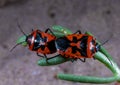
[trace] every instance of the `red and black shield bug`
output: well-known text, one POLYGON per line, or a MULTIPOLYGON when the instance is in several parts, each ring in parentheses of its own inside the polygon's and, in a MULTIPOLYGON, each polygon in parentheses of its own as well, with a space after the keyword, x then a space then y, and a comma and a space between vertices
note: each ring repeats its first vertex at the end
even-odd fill
POLYGON ((17 40, 17 44, 10 50, 12 51, 16 46, 21 45, 19 44, 26 45, 27 46, 28 44, 29 50, 34 51, 36 52, 38 56, 43 57, 47 58, 45 59, 47 60, 48 59, 46 55, 47 54, 51 54, 56 52, 57 51, 55 45, 55 41, 56 37, 53 33, 49 28, 45 30, 45 32, 38 30, 33 30, 31 31, 33 32, 28 35, 25 34, 21 28, 19 24, 18 25, 18 26, 21 31, 21 32, 25 35, 21 37, 17 40), (39 55, 42 54, 44 55, 39 55))
POLYGON ((101 49, 100 48, 101 44, 100 46, 96 41, 96 40, 93 36, 86 34, 81 34, 81 31, 80 30, 74 33, 75 34, 70 34, 56 39, 55 42, 55 43, 57 50, 61 56, 62 55, 64 57, 74 59, 74 60, 79 59, 83 62, 85 62, 86 58, 94 58, 94 54, 101 49), (81 59, 82 58, 84 59, 81 59))

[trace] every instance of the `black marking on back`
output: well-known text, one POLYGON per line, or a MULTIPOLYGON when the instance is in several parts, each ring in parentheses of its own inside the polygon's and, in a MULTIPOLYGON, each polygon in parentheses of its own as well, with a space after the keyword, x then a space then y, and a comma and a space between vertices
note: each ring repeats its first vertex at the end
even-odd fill
POLYGON ((75 46, 73 47, 72 48, 72 53, 75 54, 78 50, 81 54, 81 56, 87 56, 85 52, 81 49, 79 49, 75 46))
MULTIPOLYGON (((41 45, 40 47, 42 51, 43 50, 44 52, 45 46, 45 45, 41 45)), ((39 48, 38 47, 38 49, 39 49, 39 48)))
POLYGON ((76 49, 81 53, 81 56, 87 57, 87 54, 85 53, 86 52, 80 49, 76 49))
POLYGON ((81 55, 87 57, 87 46, 88 36, 83 36, 81 39, 80 47, 82 49, 78 51, 82 52, 81 53, 81 55))
POLYGON ((71 46, 72 50, 72 52, 73 54, 77 52, 78 50, 81 54, 81 56, 87 57, 87 46, 88 36, 83 36, 83 37, 77 40, 76 36, 75 38, 74 36, 72 41, 70 41, 65 37, 58 38, 56 41, 56 45, 57 49, 62 50, 60 51, 65 51, 69 46, 70 48, 70 43, 78 43, 76 42, 81 41, 80 46, 81 49, 80 49, 75 46, 71 46))
POLYGON ((78 43, 76 42, 81 41, 80 46, 81 49, 80 49, 75 46, 72 47, 72 53, 75 54, 78 50, 81 54, 81 56, 83 56, 87 57, 87 46, 88 36, 83 36, 83 37, 77 40, 77 38, 75 37, 73 37, 73 41, 70 42, 74 43, 78 43))
POLYGON ((78 49, 76 46, 73 46, 72 49, 72 53, 75 54, 78 49))
POLYGON ((42 39, 43 42, 47 42, 47 37, 45 37, 43 38, 42 39))
POLYGON ((43 50, 44 48, 44 47, 40 45, 40 40, 42 40, 42 37, 40 33, 38 33, 37 32, 36 37, 34 41, 34 45, 33 50, 35 50, 35 51, 39 49, 41 47, 43 50))
POLYGON ((78 40, 77 39, 74 35, 73 38, 72 42, 77 43, 78 40))
POLYGON ((70 45, 70 41, 65 37, 60 37, 62 38, 58 38, 55 43, 56 43, 56 48, 60 50, 65 51, 70 45))
POLYGON ((47 46, 51 53, 56 52, 55 40, 53 40, 49 42, 48 41, 47 46))

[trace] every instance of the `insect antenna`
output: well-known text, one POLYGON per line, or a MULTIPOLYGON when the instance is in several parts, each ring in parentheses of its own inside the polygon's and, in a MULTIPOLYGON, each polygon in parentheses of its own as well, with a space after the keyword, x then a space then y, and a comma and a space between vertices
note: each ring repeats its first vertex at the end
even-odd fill
POLYGON ((108 40, 109 42, 112 36, 113 38, 113 32, 110 37, 102 43, 101 44, 102 46, 108 42, 108 40))
POLYGON ((14 50, 13 49, 14 49, 19 45, 23 43, 24 42, 21 42, 19 43, 12 47, 12 48, 11 50, 10 48, 10 52, 14 50))
POLYGON ((17 21, 17 25, 21 32, 26 36, 27 36, 25 32, 23 31, 19 23, 17 21))
MULTIPOLYGON (((27 37, 26 33, 23 31, 18 21, 17 20, 17 25, 20 30, 23 34, 24 35, 27 37)), ((14 51, 12 50, 16 48, 16 47, 26 41, 23 41, 16 44, 16 45, 12 47, 13 48, 9 50, 11 51, 9 52, 14 51)))
POLYGON ((101 46, 102 46, 107 43, 110 39, 105 40, 102 44, 101 42, 101 46))
MULTIPOLYGON (((108 42, 111 38, 113 35, 113 33, 110 38, 106 40, 102 43, 101 42, 101 46, 102 46, 108 42)), ((110 61, 111 65, 113 65, 110 58, 106 56, 106 58, 110 61)))

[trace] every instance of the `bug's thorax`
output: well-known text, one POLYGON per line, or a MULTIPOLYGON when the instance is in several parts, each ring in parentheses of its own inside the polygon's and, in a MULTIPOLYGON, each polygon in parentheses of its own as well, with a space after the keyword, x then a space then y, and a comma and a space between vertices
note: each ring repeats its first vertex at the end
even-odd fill
POLYGON ((43 32, 39 30, 34 30, 31 34, 27 36, 26 41, 30 50, 32 51, 36 51, 37 53, 46 54, 50 54, 56 52, 55 43, 55 41, 56 37, 48 33, 43 32))
POLYGON ((41 33, 40 31, 36 30, 34 31, 29 35, 27 36, 26 41, 28 45, 30 50, 35 50, 35 49, 40 47, 41 45, 45 45, 44 39, 42 38, 41 33))
POLYGON ((96 39, 91 36, 88 38, 87 47, 87 53, 89 58, 93 57, 96 52, 99 51, 100 47, 101 46, 97 44, 96 39))

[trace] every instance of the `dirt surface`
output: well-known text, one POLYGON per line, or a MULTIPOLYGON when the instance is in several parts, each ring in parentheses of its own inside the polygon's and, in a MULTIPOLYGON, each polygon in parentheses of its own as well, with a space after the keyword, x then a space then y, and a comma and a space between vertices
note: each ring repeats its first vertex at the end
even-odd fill
MULTIPOLYGON (((109 52, 114 58, 114 59, 120 67, 120 57, 119 53, 120 45, 119 46, 120 40, 120 0, 21 0, 17 0, 17 2, 9 2, 12 1, 13 0, 8 0, 9 1, 7 4, 7 0, 6 0, 5 0, 0 9, 0 63, 0 85, 94 85, 92 84, 88 84, 76 83, 60 80, 55 78, 55 74, 59 73, 68 73, 80 75, 92 75, 105 77, 107 76, 111 76, 111 72, 103 65, 96 60, 90 59, 86 59, 88 60, 84 63, 83 63, 79 61, 73 63, 69 62, 59 65, 55 66, 45 67, 38 66, 36 62, 39 58, 35 53, 28 50, 28 48, 25 48, 21 46, 16 47, 12 52, 8 51, 15 45, 16 40, 22 35, 23 35, 18 28, 17 24, 17 20, 19 22, 22 28, 26 34, 30 33, 32 29, 37 28, 44 31, 45 29, 49 27, 49 28, 53 25, 59 25, 64 26, 69 28, 74 32, 79 29, 83 32, 88 31, 92 32, 97 38, 99 41, 103 42, 107 39, 111 38, 109 42, 104 45, 109 52), (112 37, 110 36, 113 35, 112 37)), ((113 85, 116 83, 111 83, 113 84, 100 84, 103 85, 113 85)))

